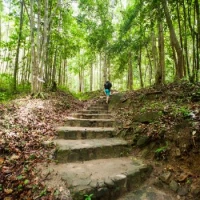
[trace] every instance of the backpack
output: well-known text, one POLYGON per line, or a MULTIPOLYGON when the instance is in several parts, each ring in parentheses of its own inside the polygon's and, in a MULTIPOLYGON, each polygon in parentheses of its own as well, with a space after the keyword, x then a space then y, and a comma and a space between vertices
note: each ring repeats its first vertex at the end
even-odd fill
POLYGON ((106 90, 107 89, 110 89, 111 87, 111 83, 110 82, 106 82, 104 86, 106 90))

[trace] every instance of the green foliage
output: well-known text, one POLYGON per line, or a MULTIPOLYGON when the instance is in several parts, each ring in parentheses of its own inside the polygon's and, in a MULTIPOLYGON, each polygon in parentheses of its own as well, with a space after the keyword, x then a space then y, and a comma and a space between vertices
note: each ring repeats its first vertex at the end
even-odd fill
MULTIPOLYGON (((140 112, 143 113, 153 110, 156 111, 158 111, 158 113, 161 117, 163 114, 163 112, 162 112, 164 105, 160 102, 150 102, 152 103, 147 102, 147 104, 143 104, 145 105, 141 108, 140 112)), ((145 99, 145 95, 143 95, 142 97, 141 95, 141 100, 144 99, 145 99)))
POLYGON ((86 200, 92 200, 92 198, 93 194, 89 194, 91 195, 84 195, 85 199, 86 200))
POLYGON ((181 107, 174 106, 173 109, 173 114, 175 117, 180 116, 185 117, 189 117, 191 112, 188 107, 184 106, 179 106, 181 107))
POLYGON ((47 189, 46 188, 40 192, 40 197, 45 196, 47 193, 47 189))
POLYGON ((12 75, 4 73, 2 74, 0 74, 0 91, 3 91, 1 90, 6 91, 11 90, 11 88, 13 81, 12 75))
POLYGON ((155 150, 155 153, 158 154, 163 152, 167 150, 168 146, 168 142, 166 142, 166 145, 158 148, 155 150))
POLYGON ((98 97, 101 95, 102 95, 102 91, 100 90, 99 90, 92 92, 78 93, 73 93, 73 96, 78 99, 81 100, 88 100, 93 98, 98 97))

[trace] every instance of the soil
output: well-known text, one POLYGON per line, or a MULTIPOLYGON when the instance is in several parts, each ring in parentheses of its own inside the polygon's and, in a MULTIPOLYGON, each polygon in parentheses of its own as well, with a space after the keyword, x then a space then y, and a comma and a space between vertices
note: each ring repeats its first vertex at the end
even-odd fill
POLYGON ((200 93, 199 84, 194 85, 187 82, 182 82, 178 84, 172 84, 156 88, 143 89, 141 90, 128 92, 123 94, 113 94, 110 105, 114 112, 116 105, 119 109, 115 114, 118 126, 117 134, 127 139, 132 147, 132 156, 142 159, 147 163, 152 165, 154 169, 151 178, 153 185, 160 189, 166 190, 179 199, 183 199, 192 200, 200 198, 200 165, 199 167, 200 159, 200 128, 200 99, 199 97, 200 93), (176 187, 172 185, 175 181, 176 187), (169 177, 164 176, 169 173, 169 177))

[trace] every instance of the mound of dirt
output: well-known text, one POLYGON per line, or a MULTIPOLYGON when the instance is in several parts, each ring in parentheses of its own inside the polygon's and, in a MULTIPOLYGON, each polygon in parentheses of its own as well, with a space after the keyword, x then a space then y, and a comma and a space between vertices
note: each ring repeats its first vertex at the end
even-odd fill
POLYGON ((160 188, 166 188, 171 190, 180 199, 200 199, 200 189, 199 185, 200 181, 200 155, 200 89, 199 84, 192 84, 187 82, 183 82, 178 84, 172 84, 156 88, 145 89, 123 93, 114 94, 111 96, 110 109, 114 111, 117 122, 117 134, 129 141, 129 142, 132 147, 132 155, 138 157, 145 159, 149 163, 153 165, 155 169, 152 178, 156 180, 155 185, 160 188))

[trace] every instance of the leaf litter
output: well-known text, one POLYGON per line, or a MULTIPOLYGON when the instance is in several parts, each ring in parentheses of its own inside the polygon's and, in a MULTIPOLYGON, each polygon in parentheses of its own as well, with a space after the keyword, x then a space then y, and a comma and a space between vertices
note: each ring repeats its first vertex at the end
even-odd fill
MULTIPOLYGON (((32 99, 31 97, 27 97, 15 100, 8 104, 0 104, 0 199, 7 200, 14 200, 18 199, 25 200, 40 199, 45 200, 62 199, 61 194, 64 187, 56 188, 47 188, 44 183, 46 176, 44 177, 37 167, 38 164, 51 162, 53 159, 52 155, 55 149, 55 145, 45 145, 43 141, 52 140, 55 138, 56 134, 54 127, 57 125, 62 124, 66 121, 69 114, 83 106, 81 102, 75 99, 69 94, 62 92, 55 92, 57 93, 48 94, 48 99, 32 99)), ((69 191, 64 198, 66 199, 70 199, 69 191)))

